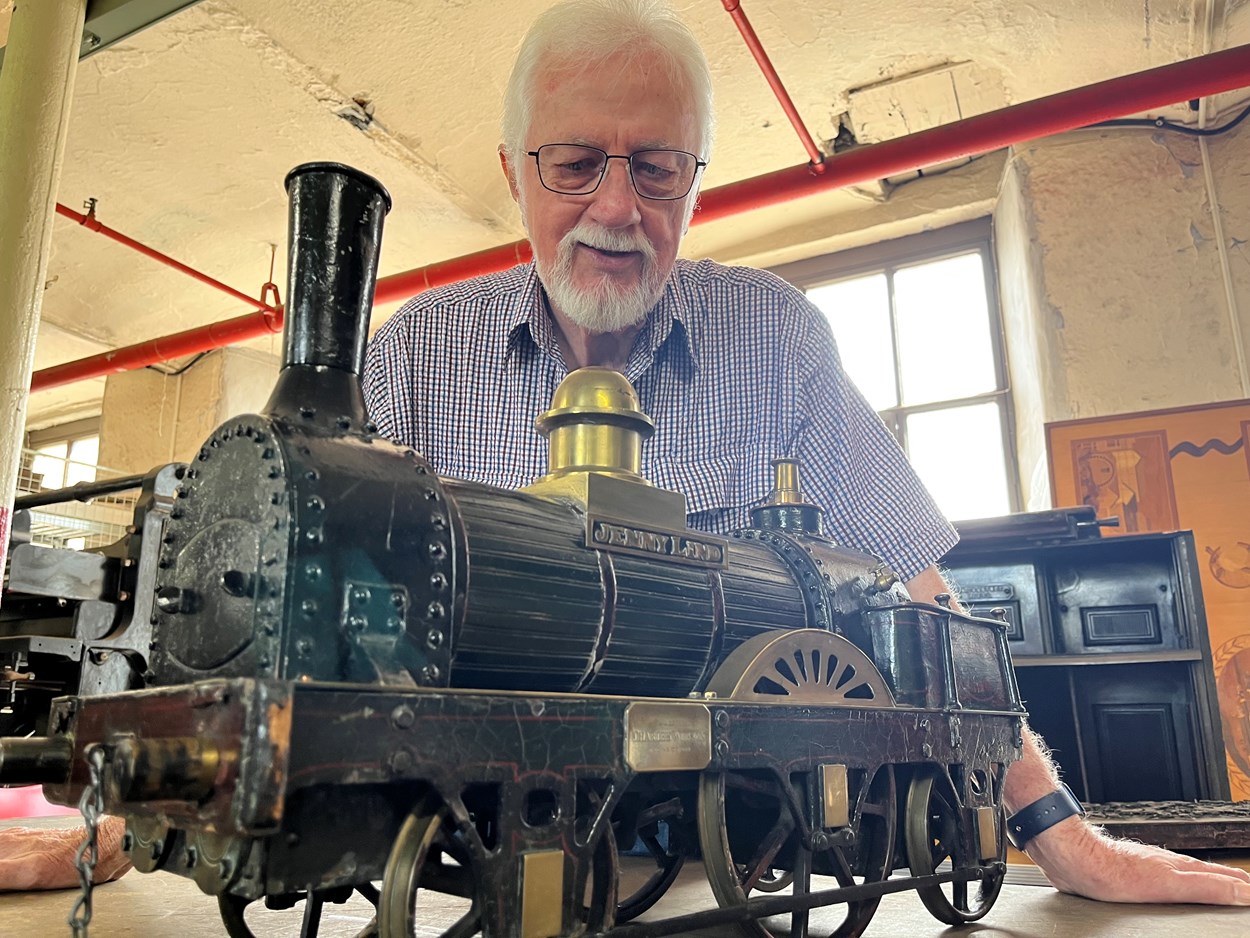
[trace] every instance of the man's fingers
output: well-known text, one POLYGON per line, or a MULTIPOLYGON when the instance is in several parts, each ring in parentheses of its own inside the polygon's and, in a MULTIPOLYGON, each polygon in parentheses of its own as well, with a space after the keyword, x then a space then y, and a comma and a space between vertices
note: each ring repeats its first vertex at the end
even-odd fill
MULTIPOLYGON (((1250 906, 1250 884, 1223 872, 1197 872, 1179 871, 1175 873, 1179 887, 1175 893, 1177 902, 1250 906)), ((1225 867, 1228 873, 1245 871, 1235 871, 1225 867)))
POLYGON ((1189 872, 1202 872, 1216 874, 1250 884, 1250 872, 1239 868, 1221 865, 1182 855, 1183 862, 1176 864, 1177 868, 1189 872))
MULTIPOLYGON (((0 831, 0 891, 71 888, 80 884, 75 862, 76 854, 85 837, 85 828, 66 829, 17 828, 0 831)), ((98 828, 99 859, 92 878, 95 883, 107 882, 120 876, 130 869, 130 862, 120 847, 126 826, 123 818, 104 817, 98 828)))
POLYGON ((47 878, 41 875, 42 869, 42 863, 36 859, 27 858, 23 859, 0 860, 0 891, 18 891, 42 888, 39 880, 47 878))
POLYGON ((125 822, 123 818, 110 816, 102 819, 98 829, 99 859, 95 869, 93 881, 98 884, 118 878, 131 868, 130 860, 123 851, 121 845, 125 830, 125 822))

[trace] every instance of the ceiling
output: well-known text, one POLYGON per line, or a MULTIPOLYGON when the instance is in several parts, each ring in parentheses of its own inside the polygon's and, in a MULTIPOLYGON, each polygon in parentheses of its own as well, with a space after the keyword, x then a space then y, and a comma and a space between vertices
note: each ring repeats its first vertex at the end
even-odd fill
MULTIPOLYGON (((282 283, 286 219, 284 173, 300 162, 324 158, 352 164, 380 178, 394 196, 380 266, 382 276, 517 240, 524 236, 497 161, 499 103, 517 40, 546 0, 203 0, 79 63, 58 201, 76 210, 94 197, 99 220, 250 295, 258 295, 277 249, 276 281, 282 283)), ((1250 0, 937 0, 924 4, 870 0, 744 0, 743 5, 811 133, 827 148, 843 122, 867 142, 1250 41, 1250 0)), ((250 312, 231 299, 58 216, 36 355, 36 369, 250 312)), ((703 184, 707 189, 807 161, 806 155, 720 1, 678 0, 676 4, 707 50, 717 91, 718 144, 703 184)), ((682 253, 758 264, 790 260, 869 238, 873 213, 900 195, 887 185, 826 194, 696 227, 682 253)), ((985 211, 1002 163, 982 161, 907 189, 921 226, 985 211)), ((32 394, 28 425, 44 426, 98 409, 102 378, 32 394)), ((13 0, 0 0, 0 43, 5 42, 13 0)), ((1245 91, 1215 101, 1215 111, 1228 109, 1245 91)), ((277 350, 277 339, 252 344, 277 350)), ((375 313, 376 326, 393 306, 375 313)))

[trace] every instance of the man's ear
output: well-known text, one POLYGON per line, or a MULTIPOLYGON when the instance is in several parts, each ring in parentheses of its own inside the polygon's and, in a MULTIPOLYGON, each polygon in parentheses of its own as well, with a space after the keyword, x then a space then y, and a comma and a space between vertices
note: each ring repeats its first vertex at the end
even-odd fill
POLYGON ((699 202, 701 193, 697 186, 691 195, 688 209, 682 231, 683 238, 688 232, 693 219, 694 215, 700 208, 699 202))
POLYGON ((505 147, 501 144, 498 148, 498 154, 501 166, 508 183, 511 195, 515 201, 520 202, 519 192, 516 177, 515 179, 514 167, 510 164, 505 147))

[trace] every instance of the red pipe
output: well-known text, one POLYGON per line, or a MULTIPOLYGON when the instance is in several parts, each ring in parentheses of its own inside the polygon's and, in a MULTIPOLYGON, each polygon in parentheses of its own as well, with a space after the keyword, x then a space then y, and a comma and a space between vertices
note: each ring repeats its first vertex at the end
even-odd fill
MULTIPOLYGON (((1245 45, 1072 90, 910 135, 840 153, 829 160, 824 175, 814 175, 808 163, 704 191, 691 224, 699 224, 831 189, 835 189, 1077 128, 1108 119, 1250 86, 1250 45, 1245 45)), ((185 341, 180 356, 226 345, 211 340, 215 330, 227 325, 238 330, 229 341, 242 341, 275 331, 263 312, 35 372, 32 391, 149 364, 164 359, 131 357, 133 351, 152 348, 171 340, 185 341), (122 358, 133 364, 112 367, 122 358), (199 344, 193 347, 192 336, 200 336, 199 344)), ((431 287, 505 269, 532 256, 528 242, 520 241, 379 279, 375 296, 375 304, 405 299, 431 287)))
POLYGON ((825 172, 826 166, 824 156, 807 130, 794 104, 740 5, 739 0, 722 0, 723 7, 730 15, 800 139, 810 159, 810 171, 819 174, 825 172))
POLYGON ((277 315, 281 322, 281 309, 249 296, 121 233, 99 222, 94 213, 94 199, 88 213, 84 215, 74 211, 59 203, 55 204, 57 213, 134 250, 160 263, 167 265, 256 309, 266 311, 271 315, 277 315))
POLYGON ((266 310, 227 320, 40 370, 32 375, 31 392, 104 375, 138 369, 154 363, 194 354, 249 340, 268 333, 280 332, 282 328, 282 310, 266 310))
POLYGON ((925 166, 984 153, 1025 141, 1084 127, 1098 122, 1208 96, 1250 85, 1250 44, 1059 93, 876 144, 845 151, 832 157, 824 176, 813 176, 806 166, 797 166, 754 177, 704 193, 693 222, 708 222, 750 210, 901 173, 925 166))

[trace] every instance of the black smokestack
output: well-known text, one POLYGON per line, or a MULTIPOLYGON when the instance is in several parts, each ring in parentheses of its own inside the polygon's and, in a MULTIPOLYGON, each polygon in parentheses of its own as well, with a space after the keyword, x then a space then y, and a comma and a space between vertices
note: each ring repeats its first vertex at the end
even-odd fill
POLYGON ((272 414, 314 409, 333 417, 363 417, 363 403, 359 388, 374 293, 384 217, 391 207, 390 196, 379 182, 367 174, 341 164, 322 162, 299 165, 286 176, 285 186, 289 196, 288 272, 282 371, 266 410, 272 414))

